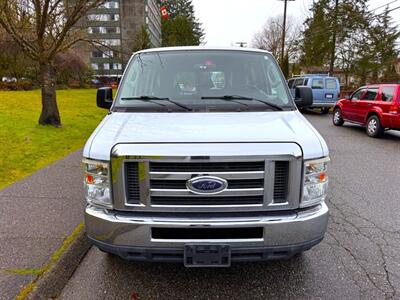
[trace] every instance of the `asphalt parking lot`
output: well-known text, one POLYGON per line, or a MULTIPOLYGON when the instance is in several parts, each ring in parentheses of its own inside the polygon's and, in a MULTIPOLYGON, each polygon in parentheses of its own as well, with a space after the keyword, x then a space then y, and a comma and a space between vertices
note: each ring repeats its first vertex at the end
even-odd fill
POLYGON ((328 231, 322 243, 304 254, 287 261, 277 261, 265 263, 237 264, 228 269, 185 269, 182 265, 170 264, 155 264, 126 262, 118 258, 108 256, 95 248, 91 249, 63 291, 60 299, 276 299, 400 299, 400 257, 398 253, 400 248, 400 132, 389 132, 381 139, 368 138, 363 129, 354 125, 346 125, 342 128, 333 127, 330 115, 307 113, 306 116, 325 138, 329 146, 331 154, 330 175, 330 188, 328 202, 331 214, 328 231))

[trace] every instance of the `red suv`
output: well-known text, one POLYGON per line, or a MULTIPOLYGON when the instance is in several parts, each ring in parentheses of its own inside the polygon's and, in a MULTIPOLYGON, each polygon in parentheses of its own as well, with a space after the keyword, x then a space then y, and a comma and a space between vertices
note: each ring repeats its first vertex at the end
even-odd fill
POLYGON ((342 126, 345 121, 359 124, 366 127, 366 133, 371 137, 379 137, 384 131, 389 129, 400 130, 400 84, 381 84, 377 85, 372 85, 361 87, 350 96, 340 100, 334 105, 333 124, 337 126, 342 126))

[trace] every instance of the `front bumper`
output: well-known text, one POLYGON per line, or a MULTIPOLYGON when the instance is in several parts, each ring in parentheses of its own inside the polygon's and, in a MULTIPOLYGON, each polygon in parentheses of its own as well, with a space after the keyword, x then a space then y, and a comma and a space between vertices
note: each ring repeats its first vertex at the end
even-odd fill
POLYGON ((334 102, 314 102, 312 106, 310 107, 315 108, 331 107, 334 107, 336 102, 336 101, 334 102))
POLYGON ((128 213, 109 211, 89 206, 85 210, 86 231, 88 236, 101 250, 119 255, 125 259, 138 260, 152 260, 183 261, 183 248, 185 244, 196 244, 209 243, 230 245, 232 250, 232 261, 240 260, 240 256, 245 260, 259 260, 292 256, 296 253, 307 250, 321 241, 326 231, 328 219, 328 207, 323 203, 314 207, 293 211, 245 213, 203 213, 199 214, 177 213, 173 214, 167 213, 128 213), (262 237, 254 238, 226 239, 212 239, 202 240, 174 238, 152 238, 152 228, 214 228, 256 228, 262 228, 262 237))

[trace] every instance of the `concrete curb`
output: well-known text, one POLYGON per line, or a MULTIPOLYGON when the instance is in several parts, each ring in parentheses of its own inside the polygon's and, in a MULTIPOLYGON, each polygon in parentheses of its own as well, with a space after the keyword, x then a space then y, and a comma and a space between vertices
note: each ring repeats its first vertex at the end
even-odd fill
POLYGON ((69 280, 92 245, 88 239, 87 239, 85 230, 82 230, 71 243, 65 251, 64 251, 56 262, 34 282, 34 288, 23 298, 29 300, 46 299, 54 299, 58 297, 69 280))

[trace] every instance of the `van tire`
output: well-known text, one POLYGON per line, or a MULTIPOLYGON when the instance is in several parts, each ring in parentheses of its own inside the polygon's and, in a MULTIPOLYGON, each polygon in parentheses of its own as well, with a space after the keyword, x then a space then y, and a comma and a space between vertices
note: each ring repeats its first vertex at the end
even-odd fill
POLYGON ((333 114, 332 121, 333 119, 333 124, 336 126, 342 126, 344 123, 343 116, 342 118, 342 113, 340 108, 335 108, 333 114))
POLYGON ((324 114, 328 114, 330 109, 329 107, 322 107, 321 109, 321 113, 324 114))
POLYGON ((384 129, 381 124, 379 117, 375 115, 373 115, 369 117, 366 125, 366 131, 367 135, 374 138, 378 138, 379 137, 383 134, 384 130, 384 129))

